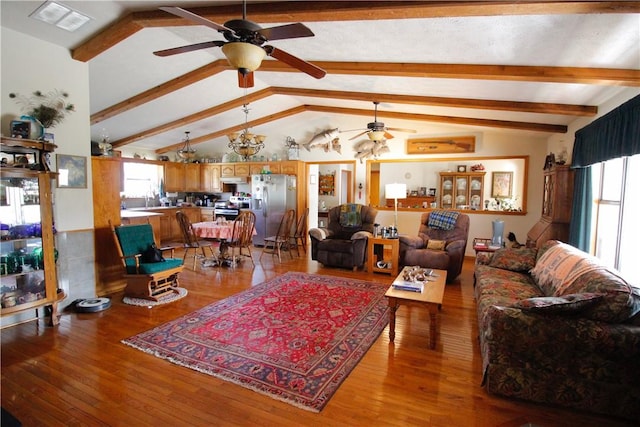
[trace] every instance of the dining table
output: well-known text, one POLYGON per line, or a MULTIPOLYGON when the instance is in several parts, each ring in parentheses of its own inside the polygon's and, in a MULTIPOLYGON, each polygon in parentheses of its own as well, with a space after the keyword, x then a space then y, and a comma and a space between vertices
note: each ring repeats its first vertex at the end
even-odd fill
POLYGON ((192 224, 193 229, 196 236, 206 239, 228 240, 232 237, 233 227, 233 221, 206 221, 192 224))
MULTIPOLYGON (((233 221, 215 220, 217 221, 208 221, 195 223, 191 224, 195 234, 199 238, 216 240, 220 242, 219 252, 211 259, 205 259, 202 265, 207 267, 211 266, 226 265, 233 266, 237 265, 238 260, 228 254, 226 242, 231 242, 232 238, 234 223, 233 221)), ((252 234, 256 235, 257 233, 254 227, 252 234)))

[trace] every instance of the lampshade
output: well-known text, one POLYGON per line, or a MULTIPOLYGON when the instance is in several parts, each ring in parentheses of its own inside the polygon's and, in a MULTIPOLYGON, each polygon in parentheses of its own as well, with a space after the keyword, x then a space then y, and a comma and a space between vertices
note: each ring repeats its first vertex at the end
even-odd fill
POLYGON ((380 141, 384 139, 385 133, 384 131, 372 131, 368 133, 368 138, 373 141, 380 141))
POLYGON ((261 62, 267 53, 261 47, 245 42, 233 42, 231 43, 227 43, 221 48, 231 66, 243 72, 252 72, 259 68, 261 62))
POLYGON ((407 186, 403 183, 395 183, 391 184, 385 184, 385 197, 391 199, 397 199, 406 197, 406 192, 407 186))

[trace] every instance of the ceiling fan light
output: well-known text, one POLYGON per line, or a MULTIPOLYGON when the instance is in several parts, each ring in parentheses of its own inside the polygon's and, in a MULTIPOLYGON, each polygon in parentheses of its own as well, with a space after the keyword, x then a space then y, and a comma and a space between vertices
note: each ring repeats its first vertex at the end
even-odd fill
POLYGON ((379 141, 384 139, 385 133, 384 131, 372 131, 368 133, 368 135, 369 139, 373 141, 379 141))
POLYGON ((245 42, 234 42, 230 43, 227 43, 221 48, 231 66, 236 69, 246 70, 246 72, 252 72, 259 68, 266 54, 266 52, 261 47, 245 42))

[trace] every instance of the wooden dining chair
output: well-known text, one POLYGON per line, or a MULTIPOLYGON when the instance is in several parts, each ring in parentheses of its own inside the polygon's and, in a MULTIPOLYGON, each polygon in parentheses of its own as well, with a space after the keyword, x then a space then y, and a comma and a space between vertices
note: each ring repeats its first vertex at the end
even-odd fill
POLYGON ((297 222, 295 231, 293 237, 293 243, 296 247, 297 255, 300 256, 299 250, 300 246, 303 248, 303 251, 306 255, 307 237, 307 225, 309 212, 309 208, 306 208, 299 217, 297 222))
POLYGON ((277 234, 273 236, 264 237, 264 247, 259 259, 261 260, 263 254, 271 249, 270 254, 277 254, 279 262, 282 262, 281 255, 281 250, 287 250, 292 260, 293 258, 291 251, 291 232, 295 219, 295 210, 291 209, 285 212, 282 218, 278 228, 277 234))
POLYGON ((253 212, 244 210, 240 212, 239 216, 234 220, 231 238, 226 242, 221 242, 221 252, 224 245, 230 253, 227 254, 233 267, 237 265, 240 256, 246 256, 250 258, 253 266, 255 266, 251 251, 253 231, 254 232, 256 217, 253 212), (243 249, 246 249, 247 253, 243 253, 243 249))
POLYGON ((181 230, 183 238, 183 246, 184 250, 183 261, 185 261, 189 251, 193 250, 193 270, 196 271, 196 261, 199 256, 206 258, 207 256, 205 248, 208 248, 211 253, 211 257, 216 258, 213 248, 213 243, 206 240, 199 240, 195 232, 189 219, 185 213, 179 210, 176 214, 176 218, 181 230), (200 256, 197 251, 202 251, 200 256))

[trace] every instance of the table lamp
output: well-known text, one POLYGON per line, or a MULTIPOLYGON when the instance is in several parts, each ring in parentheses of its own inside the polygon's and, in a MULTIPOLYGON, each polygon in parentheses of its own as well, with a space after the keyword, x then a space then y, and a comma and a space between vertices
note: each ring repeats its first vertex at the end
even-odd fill
POLYGON ((399 183, 395 183, 391 184, 385 184, 385 198, 393 198, 395 202, 395 221, 394 225, 397 232, 398 229, 398 219, 397 212, 398 202, 398 198, 406 198, 406 190, 407 188, 406 184, 399 183))

